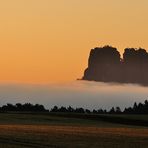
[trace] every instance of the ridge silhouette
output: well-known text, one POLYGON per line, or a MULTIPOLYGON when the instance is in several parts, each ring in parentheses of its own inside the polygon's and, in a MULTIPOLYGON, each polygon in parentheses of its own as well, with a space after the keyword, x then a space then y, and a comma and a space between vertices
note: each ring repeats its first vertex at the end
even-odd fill
POLYGON ((90 53, 88 61, 88 68, 84 71, 84 75, 82 79, 83 80, 95 81, 104 82, 108 82, 127 83, 135 83, 143 85, 148 85, 148 54, 146 50, 141 48, 138 49, 134 48, 126 48, 124 51, 123 57, 122 59, 118 49, 108 45, 107 46, 101 47, 97 47, 91 50, 90 53))

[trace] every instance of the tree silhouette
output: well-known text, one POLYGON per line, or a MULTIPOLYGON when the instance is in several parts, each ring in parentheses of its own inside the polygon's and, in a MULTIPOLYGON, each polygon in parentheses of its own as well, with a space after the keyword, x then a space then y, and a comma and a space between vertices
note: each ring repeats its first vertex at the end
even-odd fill
POLYGON ((4 106, 0 107, 0 111, 15 111, 30 112, 49 112, 49 110, 46 110, 43 105, 36 104, 34 105, 30 103, 26 103, 24 104, 18 103, 14 105, 9 103, 6 105, 2 105, 4 106))

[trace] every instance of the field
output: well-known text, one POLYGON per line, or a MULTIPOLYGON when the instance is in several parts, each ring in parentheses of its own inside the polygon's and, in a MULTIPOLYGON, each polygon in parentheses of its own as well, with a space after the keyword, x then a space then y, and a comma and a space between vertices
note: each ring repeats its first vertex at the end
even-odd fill
MULTIPOLYGON (((0 113, 0 148, 60 148, 118 148, 148 148, 148 128, 145 126, 137 126, 114 123, 108 122, 101 119, 96 120, 96 118, 85 119, 84 116, 77 116, 79 117, 74 116, 68 117, 68 115, 60 114, 59 115, 55 114, 43 114, 11 113, 0 113)), ((127 116, 121 115, 113 116, 113 118, 119 118, 147 121, 148 117, 146 114, 142 116, 138 115, 132 116, 134 115, 127 116)))

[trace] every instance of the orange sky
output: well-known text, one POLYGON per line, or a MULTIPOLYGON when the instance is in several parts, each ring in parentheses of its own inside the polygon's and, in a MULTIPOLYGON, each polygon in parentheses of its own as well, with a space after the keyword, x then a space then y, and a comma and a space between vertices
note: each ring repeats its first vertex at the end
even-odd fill
POLYGON ((37 83, 45 83, 66 81, 70 81, 82 77, 83 71, 87 66, 87 59, 91 48, 108 44, 115 46, 122 52, 125 47, 139 47, 148 48, 148 8, 147 10, 148 0, 4 0, 0 2, 0 76, 0 81, 5 82, 14 82, 37 83))

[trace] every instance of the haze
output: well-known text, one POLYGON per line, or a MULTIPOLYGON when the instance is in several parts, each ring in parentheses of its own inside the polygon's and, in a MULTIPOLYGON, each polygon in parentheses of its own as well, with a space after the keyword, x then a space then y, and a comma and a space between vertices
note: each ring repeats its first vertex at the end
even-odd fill
POLYGON ((126 107, 128 107, 132 106, 135 102, 140 103, 138 102, 143 102, 147 99, 148 93, 148 87, 144 87, 136 85, 128 84, 124 85, 116 84, 111 84, 95 82, 77 81, 75 82, 70 82, 62 84, 46 85, 35 85, 7 84, 1 84, 0 87, 0 106, 5 104, 8 103, 19 103, 17 102, 24 103, 29 102, 34 104, 37 103, 42 104, 48 109, 52 108, 55 105, 59 106, 64 106, 68 107, 70 105, 73 107, 81 107, 91 109, 97 109, 101 108, 110 110, 109 109, 114 106, 120 106, 122 110, 126 107))

